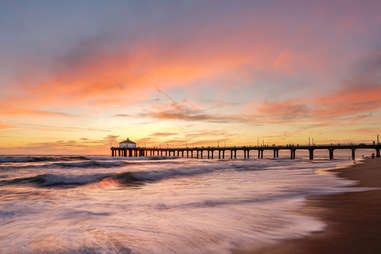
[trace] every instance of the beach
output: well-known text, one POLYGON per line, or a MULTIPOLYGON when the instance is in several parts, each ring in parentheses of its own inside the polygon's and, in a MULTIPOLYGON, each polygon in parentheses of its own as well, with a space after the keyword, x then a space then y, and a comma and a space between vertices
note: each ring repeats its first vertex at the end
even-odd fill
MULTIPOLYGON (((326 228, 321 232, 314 233, 306 237, 299 239, 282 241, 281 243, 264 248, 255 250, 248 248, 234 252, 242 254, 255 253, 273 254, 288 253, 381 253, 381 188, 362 192, 353 192, 330 195, 322 195, 309 197, 304 208, 301 213, 317 217, 326 223, 326 228)), ((346 168, 334 170, 339 177, 359 181, 355 186, 362 187, 381 187, 381 159, 367 159, 362 163, 346 168)))

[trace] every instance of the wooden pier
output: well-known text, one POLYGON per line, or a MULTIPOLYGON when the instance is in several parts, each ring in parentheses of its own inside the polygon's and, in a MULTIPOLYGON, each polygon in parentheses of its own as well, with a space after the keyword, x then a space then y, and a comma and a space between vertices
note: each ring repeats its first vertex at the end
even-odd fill
POLYGON ((183 147, 173 148, 151 147, 143 147, 127 148, 111 147, 111 154, 114 158, 115 156, 132 157, 143 157, 147 156, 154 157, 175 157, 201 159, 237 159, 237 151, 242 151, 244 155, 244 159, 248 159, 252 156, 260 159, 264 157, 264 151, 272 151, 273 158, 279 158, 279 150, 288 150, 290 153, 290 159, 296 159, 296 150, 303 150, 308 151, 310 160, 314 160, 314 150, 328 150, 330 160, 334 159, 334 150, 351 150, 351 154, 353 161, 355 158, 357 149, 375 149, 375 157, 380 157, 381 143, 374 143, 372 144, 340 144, 318 145, 275 145, 269 146, 265 145, 261 146, 251 146, 213 147, 183 147))

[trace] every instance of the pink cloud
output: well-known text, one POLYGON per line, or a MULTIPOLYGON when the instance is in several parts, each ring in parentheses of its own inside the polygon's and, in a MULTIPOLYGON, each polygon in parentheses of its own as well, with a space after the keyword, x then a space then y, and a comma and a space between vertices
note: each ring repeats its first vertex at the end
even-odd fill
MULTIPOLYGON (((292 70, 323 70, 315 66, 324 60, 309 54, 299 52, 295 49, 285 48, 276 38, 265 33, 261 27, 246 25, 235 28, 235 37, 227 37, 222 31, 215 34, 195 34, 190 41, 183 41, 179 44, 168 41, 164 38, 153 41, 141 41, 127 45, 117 46, 111 49, 105 49, 104 45, 90 45, 82 43, 70 50, 62 57, 58 59, 59 64, 42 78, 30 82, 28 77, 22 78, 23 83, 11 89, 10 95, 2 100, 1 106, 21 107, 26 113, 27 109, 33 111, 44 111, 53 105, 63 108, 70 106, 81 107, 122 105, 131 104, 145 97, 157 87, 164 88, 189 85, 204 79, 220 79, 229 76, 241 75, 241 68, 260 69, 264 71, 288 73, 292 70)), ((237 84, 229 84, 233 87, 237 84)))
POLYGON ((381 108, 381 86, 371 87, 365 87, 357 86, 353 87, 345 88, 331 95, 318 98, 314 101, 317 105, 314 110, 314 114, 319 117, 329 117, 342 116, 349 115, 357 113, 366 113, 377 110, 381 108))
POLYGON ((366 103, 381 102, 381 85, 371 86, 367 84, 361 85, 363 84, 357 84, 348 88, 344 88, 330 95, 317 98, 314 102, 319 104, 338 103, 366 103))
POLYGON ((345 120, 347 117, 349 122, 358 123, 369 117, 367 113, 381 109, 381 86, 370 87, 366 86, 363 87, 345 87, 340 90, 328 95, 315 98, 309 98, 280 101, 265 101, 261 103, 255 101, 249 102, 246 106, 247 112, 256 114, 258 119, 264 123, 274 123, 299 121, 299 123, 308 122, 324 122, 338 118, 345 120), (359 116, 355 114, 363 114, 359 116))
POLYGON ((310 115, 311 111, 307 105, 303 104, 299 104, 293 101, 276 102, 272 102, 266 101, 264 103, 257 106, 256 109, 259 114, 272 116, 274 117, 278 117, 286 119, 293 119, 303 117, 307 117, 310 115))

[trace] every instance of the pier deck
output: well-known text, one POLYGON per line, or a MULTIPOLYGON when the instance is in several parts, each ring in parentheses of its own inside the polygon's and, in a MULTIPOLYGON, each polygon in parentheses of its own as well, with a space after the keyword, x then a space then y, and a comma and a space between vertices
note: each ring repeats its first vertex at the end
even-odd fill
POLYGON ((290 159, 295 159, 297 150, 307 150, 309 153, 309 159, 314 160, 314 150, 329 150, 329 159, 334 159, 334 150, 351 150, 352 159, 355 159, 357 149, 375 149, 375 157, 380 157, 381 143, 367 144, 362 143, 360 144, 338 144, 304 145, 274 145, 270 146, 266 145, 260 146, 241 146, 221 147, 217 146, 215 147, 183 147, 173 148, 151 147, 122 148, 116 147, 111 147, 111 154, 113 157, 117 156, 132 157, 157 156, 176 157, 200 159, 237 159, 237 151, 242 151, 244 155, 244 159, 249 159, 251 155, 251 152, 256 152, 258 158, 263 158, 264 151, 270 150, 273 151, 273 157, 278 159, 280 150, 286 150, 290 151, 290 159), (225 156, 226 152, 229 152, 229 156, 225 156))

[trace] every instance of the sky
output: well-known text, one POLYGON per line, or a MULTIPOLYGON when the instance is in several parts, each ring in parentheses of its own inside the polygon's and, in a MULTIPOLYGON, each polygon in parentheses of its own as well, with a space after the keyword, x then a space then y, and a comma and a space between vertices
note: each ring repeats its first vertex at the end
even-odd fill
POLYGON ((109 147, 129 137, 141 146, 162 146, 169 147, 190 146, 278 144, 306 144, 311 136, 316 143, 372 142, 381 131, 381 4, 381 0, 354 1, 350 0, 290 1, 271 0, 263 1, 217 1, 115 0, 111 1, 83 0, 79 1, 1 0, 0 6, 0 154, 109 154, 109 147))

